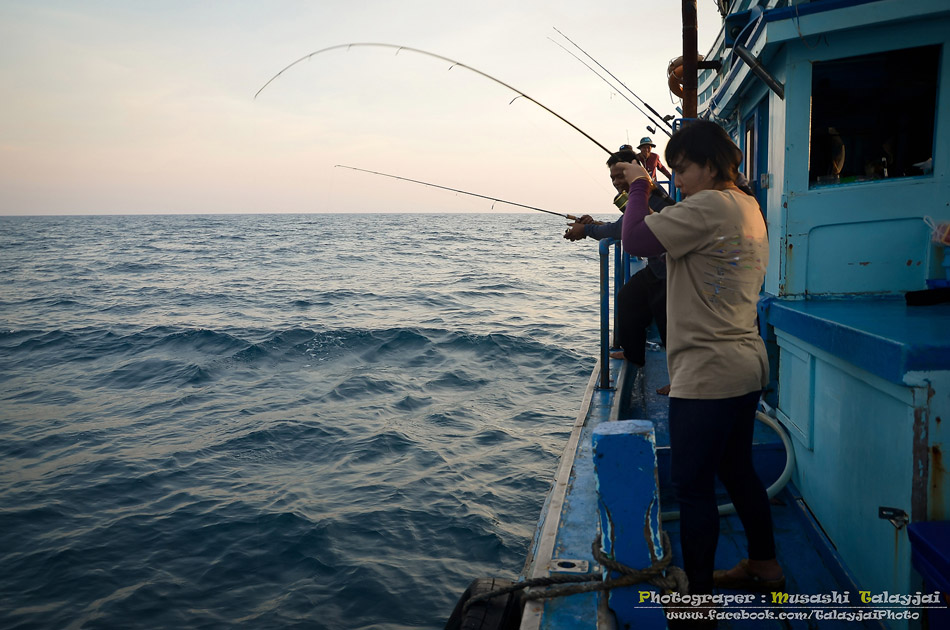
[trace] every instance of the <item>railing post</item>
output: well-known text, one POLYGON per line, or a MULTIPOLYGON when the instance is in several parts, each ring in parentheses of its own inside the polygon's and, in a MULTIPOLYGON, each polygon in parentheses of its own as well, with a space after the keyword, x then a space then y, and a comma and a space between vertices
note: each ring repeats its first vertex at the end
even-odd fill
POLYGON ((614 307, 613 330, 613 340, 612 347, 616 348, 619 341, 617 337, 617 332, 620 328, 618 302, 619 292, 625 282, 623 260, 624 256, 620 242, 617 242, 614 251, 614 307))
POLYGON ((609 362, 609 249, 611 244, 617 242, 612 239, 602 239, 599 244, 600 264, 600 334, 601 340, 600 357, 601 369, 599 389, 610 389, 609 362))

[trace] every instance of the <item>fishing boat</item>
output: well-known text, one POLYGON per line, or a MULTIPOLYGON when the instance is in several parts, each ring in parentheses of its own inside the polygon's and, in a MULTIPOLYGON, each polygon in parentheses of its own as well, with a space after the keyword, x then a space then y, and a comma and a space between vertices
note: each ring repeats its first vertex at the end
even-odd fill
MULTIPOLYGON (((943 453, 950 441, 950 227, 950 5, 944 0, 721 0, 722 27, 711 50, 700 58, 686 19, 683 55, 668 68, 671 89, 683 95, 683 124, 697 117, 720 123, 744 152, 743 168, 767 219, 771 255, 759 305, 759 325, 769 353, 771 380, 761 403, 755 441, 756 465, 770 492, 778 553, 787 577, 785 592, 762 594, 722 591, 733 599, 718 606, 720 628, 950 628, 950 476, 943 453)), ((669 612, 685 609, 667 582, 680 562, 675 499, 670 490, 666 400, 654 393, 667 379, 664 352, 657 346, 642 369, 609 357, 610 295, 639 261, 624 261, 616 244, 601 242, 601 350, 540 517, 524 568, 517 580, 479 579, 462 596, 448 627, 546 629, 667 627, 669 612), (612 588, 599 591, 605 579, 624 578, 612 588)), ((717 566, 730 567, 745 555, 743 528, 736 517, 723 508, 717 566)))

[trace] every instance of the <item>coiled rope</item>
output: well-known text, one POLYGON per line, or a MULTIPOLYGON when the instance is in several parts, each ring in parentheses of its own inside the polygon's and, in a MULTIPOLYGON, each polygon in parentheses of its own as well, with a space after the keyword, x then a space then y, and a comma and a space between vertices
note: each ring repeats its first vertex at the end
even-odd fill
POLYGON ((620 578, 604 579, 601 574, 569 575, 556 575, 540 578, 529 579, 470 598, 463 606, 463 612, 467 611, 473 604, 513 592, 539 587, 550 587, 543 590, 525 592, 522 596, 526 601, 555 598, 574 594, 601 591, 644 583, 669 591, 676 591, 684 594, 688 593, 688 584, 685 572, 680 567, 670 566, 672 555, 669 537, 666 532, 661 532, 661 540, 663 551, 663 556, 644 569, 634 569, 618 562, 604 553, 601 547, 599 536, 592 544, 592 553, 595 560, 605 568, 621 574, 620 578))

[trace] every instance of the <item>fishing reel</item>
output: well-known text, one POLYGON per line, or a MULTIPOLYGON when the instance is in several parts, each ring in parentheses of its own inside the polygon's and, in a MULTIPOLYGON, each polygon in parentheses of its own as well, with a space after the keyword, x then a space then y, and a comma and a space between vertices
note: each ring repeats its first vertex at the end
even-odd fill
POLYGON ((625 191, 616 195, 613 202, 616 207, 622 211, 626 208, 626 206, 628 199, 628 193, 625 191))

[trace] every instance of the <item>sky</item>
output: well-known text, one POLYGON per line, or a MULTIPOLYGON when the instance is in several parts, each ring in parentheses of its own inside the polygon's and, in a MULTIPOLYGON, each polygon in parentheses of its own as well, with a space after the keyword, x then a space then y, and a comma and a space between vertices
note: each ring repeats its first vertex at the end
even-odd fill
MULTIPOLYGON (((665 84, 668 61, 682 53, 681 4, 672 0, 612 2, 544 0, 459 2, 452 0, 179 1, 175 0, 0 0, 0 215, 327 212, 509 212, 523 209, 415 184, 338 168, 338 164, 383 172, 560 212, 601 214, 614 212, 604 150, 538 106, 476 73, 427 56, 392 49, 364 47, 328 51, 294 66, 254 96, 271 77, 295 60, 322 48, 357 42, 387 43, 421 49, 458 61, 502 80, 563 116, 612 151, 650 134, 662 155, 666 135, 645 130, 652 123, 626 100, 632 96, 611 86, 558 45, 571 46, 555 29, 573 40, 661 114, 675 114, 677 104, 665 84)), ((708 52, 721 26, 714 0, 698 0, 700 53, 708 52)))

